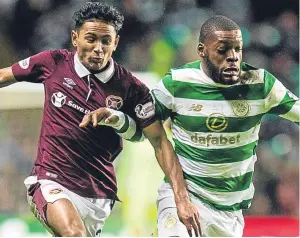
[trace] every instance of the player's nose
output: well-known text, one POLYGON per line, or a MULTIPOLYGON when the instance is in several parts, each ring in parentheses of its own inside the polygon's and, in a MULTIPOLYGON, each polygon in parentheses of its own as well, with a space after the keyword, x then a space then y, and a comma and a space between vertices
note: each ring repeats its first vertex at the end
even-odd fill
POLYGON ((97 42, 95 45, 94 51, 97 53, 103 53, 103 46, 101 42, 97 42))
POLYGON ((238 55, 234 50, 230 50, 232 51, 229 51, 226 59, 227 62, 237 62, 238 60, 238 55))

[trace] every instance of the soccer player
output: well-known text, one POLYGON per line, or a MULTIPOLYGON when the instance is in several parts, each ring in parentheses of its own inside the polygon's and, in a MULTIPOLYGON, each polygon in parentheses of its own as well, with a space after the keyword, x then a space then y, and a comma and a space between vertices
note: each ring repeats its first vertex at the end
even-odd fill
POLYGON ((45 97, 44 110, 37 156, 32 174, 24 182, 28 190, 28 201, 34 214, 47 229, 56 236, 98 236, 106 219, 110 213, 115 201, 119 200, 117 196, 117 187, 114 169, 112 163, 122 149, 122 141, 120 136, 128 140, 139 141, 144 133, 153 146, 159 163, 173 186, 179 216, 187 226, 192 226, 199 235, 198 212, 194 205, 190 202, 183 178, 181 167, 170 143, 167 139, 161 123, 155 119, 152 97, 147 87, 138 80, 127 70, 116 63, 112 58, 112 54, 116 49, 120 38, 118 33, 123 23, 123 16, 116 8, 96 2, 88 2, 78 11, 74 14, 75 28, 71 33, 72 43, 77 51, 71 52, 64 50, 51 50, 45 51, 0 70, 0 86, 3 87, 21 81, 36 83, 43 83, 45 90, 45 97), (99 117, 101 126, 94 125, 81 122, 83 117, 87 119, 94 118, 90 112, 96 110, 99 117))
MULTIPOLYGON (((235 22, 225 16, 213 16, 202 25, 197 51, 201 61, 190 62, 179 68, 172 69, 163 78, 152 92, 155 99, 156 113, 164 120, 171 118, 171 125, 172 135, 175 145, 175 151, 180 160, 191 201, 197 206, 200 216, 201 231, 203 236, 217 236, 221 237, 230 236, 242 237, 244 225, 242 210, 250 207, 254 192, 254 188, 252 180, 256 158, 255 150, 258 142, 258 135, 262 118, 267 113, 276 114, 293 122, 299 123, 299 99, 284 87, 282 83, 266 70, 261 68, 256 68, 242 61, 242 50, 243 44, 241 30, 235 22)), ((159 236, 187 236, 187 231, 184 225, 178 220, 174 198, 174 194, 166 178, 159 190, 158 205, 158 230, 159 236)))

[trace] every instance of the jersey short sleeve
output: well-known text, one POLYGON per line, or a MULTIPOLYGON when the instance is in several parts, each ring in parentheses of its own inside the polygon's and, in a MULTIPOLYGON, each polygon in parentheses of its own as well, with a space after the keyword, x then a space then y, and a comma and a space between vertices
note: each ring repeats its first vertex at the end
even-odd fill
POLYGON ((174 99, 174 97, 172 93, 174 91, 173 88, 173 83, 171 74, 167 74, 156 86, 152 91, 152 94, 155 101, 155 111, 156 115, 161 119, 159 120, 164 120, 168 119, 171 115, 173 107, 174 99))
POLYGON ((294 122, 299 123, 300 107, 299 98, 291 92, 275 77, 271 74, 265 70, 265 106, 269 113, 275 114, 279 116, 294 122))
POLYGON ((45 51, 38 54, 32 56, 20 61, 19 62, 12 65, 12 71, 16 80, 18 81, 22 81, 36 83, 42 83, 42 82, 49 77, 56 67, 56 65, 52 55, 52 51, 45 51))
POLYGON ((141 128, 144 128, 150 125, 156 121, 155 110, 154 103, 148 87, 142 83, 141 82, 137 84, 136 84, 133 90, 136 91, 135 95, 133 99, 133 103, 132 107, 134 108, 134 119, 141 128))

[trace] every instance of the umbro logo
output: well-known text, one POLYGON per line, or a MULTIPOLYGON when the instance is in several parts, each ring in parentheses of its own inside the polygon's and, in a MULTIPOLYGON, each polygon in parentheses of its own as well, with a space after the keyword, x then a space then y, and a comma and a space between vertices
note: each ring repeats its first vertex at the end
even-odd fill
POLYGON ((72 89, 74 88, 72 87, 76 85, 74 81, 72 80, 74 79, 68 78, 64 78, 63 86, 64 85, 68 87, 68 88, 72 89))

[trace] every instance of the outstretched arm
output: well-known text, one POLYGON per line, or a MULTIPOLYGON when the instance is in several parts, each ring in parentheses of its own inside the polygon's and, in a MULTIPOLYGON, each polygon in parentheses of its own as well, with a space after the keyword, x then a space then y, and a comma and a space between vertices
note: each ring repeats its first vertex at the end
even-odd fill
POLYGON ((178 159, 173 149, 172 145, 168 139, 164 129, 160 121, 156 121, 156 122, 147 127, 142 130, 145 136, 150 142, 154 148, 156 157, 159 164, 169 181, 173 189, 179 219, 183 222, 187 229, 190 236, 192 236, 192 230, 194 230, 196 237, 201 235, 200 223, 199 218, 199 214, 196 207, 190 202, 189 197, 184 180, 183 175, 182 169, 178 159))
POLYGON ((7 67, 7 68, 0 69, 0 88, 3 87, 5 87, 12 84, 17 82, 12 72, 12 68, 11 67, 7 67))
POLYGON ((300 105, 299 98, 291 92, 276 78, 271 74, 265 70, 265 91, 267 95, 265 99, 265 106, 268 112, 274 114, 278 115, 281 117, 296 123, 299 124, 300 118, 300 105))
POLYGON ((121 136, 123 139, 128 140, 134 142, 139 142, 144 140, 144 136, 141 128, 137 127, 135 122, 132 118, 120 111, 118 111, 111 109, 103 107, 96 110, 84 116, 83 120, 82 121, 79 126, 82 127, 86 127, 90 122, 95 127, 99 125, 109 126, 113 128, 119 136, 121 136))

